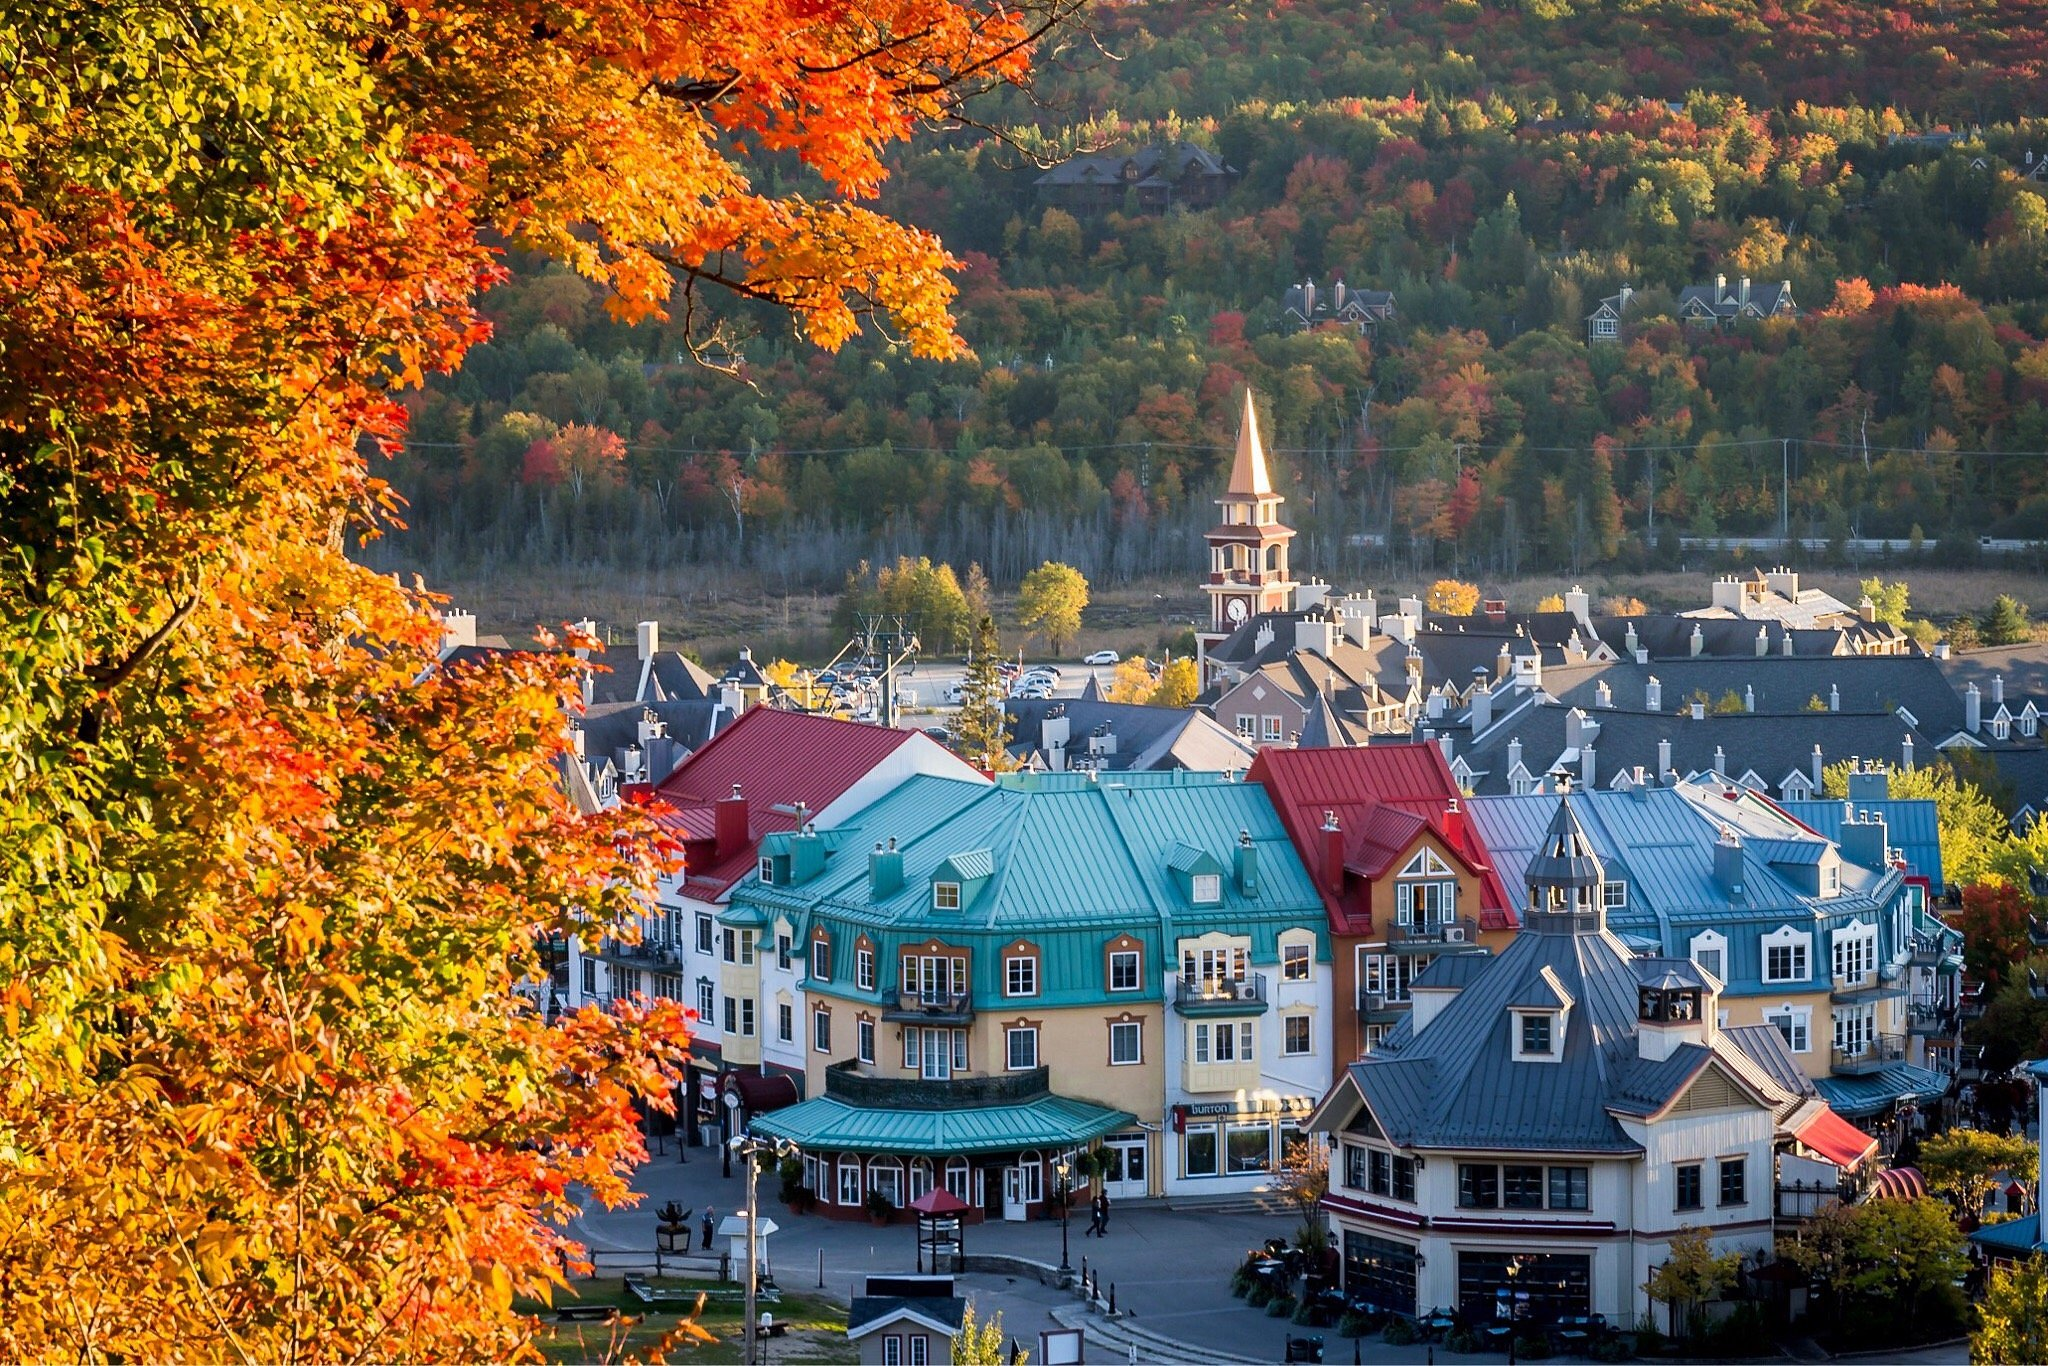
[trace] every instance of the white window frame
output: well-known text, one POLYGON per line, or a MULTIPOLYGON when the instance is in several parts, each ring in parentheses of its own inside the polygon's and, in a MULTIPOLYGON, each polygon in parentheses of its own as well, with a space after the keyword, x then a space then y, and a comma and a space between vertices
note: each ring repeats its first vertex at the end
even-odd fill
POLYGON ((793 1043, 793 1027, 794 1007, 792 1002, 777 1002, 778 1018, 778 1041, 786 1044, 793 1043))
POLYGON ((764 855, 759 858, 758 865, 758 878, 761 883, 767 885, 774 885, 774 859, 770 856, 764 855))
POLYGON ((869 1066, 875 1065, 876 1057, 876 1029, 874 1021, 867 1019, 856 1019, 856 1056, 858 1061, 869 1066))
POLYGON ((1761 937, 1761 980, 1766 984, 1780 984, 1811 981, 1813 968, 1812 953, 1812 933, 1783 926, 1761 937), (1774 972, 1771 961, 1773 949, 1796 951, 1797 960, 1796 971, 1774 972))
POLYGON ((1626 909, 1628 902, 1628 894, 1627 882, 1620 880, 1608 880, 1603 882, 1602 890, 1603 898, 1603 908, 1607 910, 1626 909))
POLYGON ((1831 969, 1834 979, 1847 984, 1860 984, 1874 978, 1877 968, 1877 948, 1878 930, 1875 924, 1866 925, 1857 918, 1830 933, 1831 969))
POLYGON ((1250 713, 1240 713, 1236 718, 1236 729, 1240 738, 1251 740, 1256 739, 1257 723, 1257 717, 1250 713))
POLYGON ((928 1354, 929 1350, 929 1335, 924 1333, 908 1334, 909 1352, 908 1366, 929 1366, 928 1354))
POLYGON ((1283 739, 1284 734, 1281 716, 1268 714, 1260 717, 1261 727, 1260 737, 1263 742, 1276 743, 1283 739))
POLYGON ((1306 983, 1312 981, 1315 945, 1312 939, 1302 939, 1292 942, 1283 941, 1279 946, 1280 960, 1280 980, 1284 983, 1306 983))
POLYGON ((958 911, 961 905, 961 883, 949 881, 938 881, 933 884, 933 906, 935 910, 948 911, 958 911))
POLYGON ((830 1012, 823 1008, 813 1010, 813 1024, 812 1043, 813 1051, 826 1054, 831 1053, 830 1028, 830 1012))
POLYGON ((871 948, 862 948, 856 947, 856 985, 859 990, 872 991, 875 986, 875 954, 871 948))
POLYGON ((700 1024, 706 1027, 716 1028, 716 1012, 717 1000, 715 984, 705 979, 697 984, 697 1011, 700 1024))
POLYGON ((903 1358, 903 1336, 899 1334, 884 1335, 882 1342, 882 1366, 905 1366, 903 1358))
POLYGON ((1784 1026, 1790 1026, 1787 1046, 1795 1054, 1811 1053, 1811 1007, 1785 1003, 1774 1007, 1766 1007, 1760 1016, 1763 1022, 1779 1029, 1782 1037, 1789 1032, 1784 1026))
POLYGON ((1611 317, 1600 316, 1594 319, 1593 328, 1595 337, 1614 337, 1618 335, 1618 325, 1617 320, 1611 317))
POLYGON ((1196 905, 1212 905, 1219 904, 1221 900, 1221 877, 1217 874, 1197 874, 1191 878, 1191 902, 1196 905))
POLYGON ((1134 949, 1122 949, 1109 952, 1109 973, 1108 990, 1115 992, 1141 991, 1143 984, 1141 951, 1134 949), (1127 984, 1119 985, 1119 970, 1120 960, 1129 960, 1129 979, 1127 984))
POLYGON ((826 982, 831 981, 832 951, 831 940, 814 938, 809 945, 807 968, 808 980, 826 982))
POLYGON ((1726 968, 1728 960, 1728 942, 1725 936, 1715 930, 1705 930, 1694 936, 1688 947, 1688 957, 1725 984, 1729 980, 1726 968), (1708 954, 1715 955, 1715 962, 1718 966, 1708 964, 1702 956, 1708 954))
POLYGON ((1039 1065, 1039 1030, 1030 1026, 1013 1026, 1005 1029, 1005 1071, 1020 1071, 1031 1070, 1039 1065), (1028 1042, 1029 1060, 1022 1063, 1017 1062, 1019 1042, 1028 1042))
POLYGON ((1109 1061, 1112 1066, 1124 1066, 1141 1065, 1143 1061, 1142 1021, 1112 1021, 1109 1025, 1109 1061))
POLYGON ((1298 1057, 1312 1055, 1314 1051, 1313 1017, 1305 1012, 1293 1012, 1282 1017, 1282 1056, 1298 1057), (1290 1031, 1298 1021, 1302 1026, 1302 1047, 1296 1049, 1290 1031))
POLYGON ((1562 1012, 1543 1010, 1517 1010, 1513 1012, 1512 1044, 1514 1060, 1547 1063, 1561 1062, 1564 1024, 1562 1012), (1541 1019, 1547 1026, 1546 1049, 1539 1051, 1528 1050, 1525 1046, 1525 1026, 1534 1019, 1541 1019))
POLYGON ((1006 955, 1004 962, 1004 996, 1011 998, 1035 997, 1038 993, 1038 960, 1035 955, 1006 955))
POLYGON ((862 1202, 864 1191, 864 1171, 861 1159, 843 1154, 838 1160, 836 1185, 837 1203, 845 1207, 858 1207, 862 1202))

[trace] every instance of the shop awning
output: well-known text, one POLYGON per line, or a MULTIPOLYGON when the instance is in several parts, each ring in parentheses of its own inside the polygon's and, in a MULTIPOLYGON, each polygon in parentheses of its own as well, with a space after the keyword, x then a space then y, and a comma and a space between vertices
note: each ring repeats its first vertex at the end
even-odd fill
POLYGON ((728 1090, 737 1091, 748 1116, 758 1116, 796 1104, 799 1099, 798 1089, 793 1079, 786 1076, 761 1074, 735 1071, 723 1075, 728 1090))
POLYGON ((1920 1172, 1915 1167, 1900 1167, 1887 1170, 1879 1174, 1871 1190, 1871 1199, 1887 1198, 1909 1200, 1925 1197, 1929 1191, 1920 1172))
POLYGON ((1898 1104, 1943 1095, 1947 1089, 1948 1078, 1939 1072, 1906 1064, 1897 1064, 1866 1075, 1817 1078, 1813 1085, 1830 1108, 1843 1117, 1858 1118, 1878 1114, 1898 1104))
POLYGON ((1823 1107, 1807 1125, 1795 1134, 1797 1140, 1825 1159, 1844 1169, 1853 1168, 1869 1156, 1878 1146, 1878 1140, 1854 1126, 1829 1109, 1823 1107))
POLYGON ((757 1118, 751 1125, 753 1133, 788 1139, 803 1148, 819 1151, 948 1156, 1021 1151, 1028 1149, 1056 1150, 1085 1144, 1136 1122, 1133 1115, 1087 1102, 1053 1095, 1043 1095, 1019 1103, 946 1109, 909 1109, 857 1106, 831 1096, 817 1097, 757 1118))

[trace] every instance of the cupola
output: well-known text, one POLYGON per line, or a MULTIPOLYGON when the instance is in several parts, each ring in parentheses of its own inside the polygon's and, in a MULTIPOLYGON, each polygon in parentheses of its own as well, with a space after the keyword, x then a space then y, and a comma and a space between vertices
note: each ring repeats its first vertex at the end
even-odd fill
POLYGON ((1594 934, 1605 928, 1601 894, 1606 874, 1578 817, 1571 796, 1562 796, 1536 853, 1527 863, 1528 911, 1526 929, 1540 933, 1565 934, 1594 934))

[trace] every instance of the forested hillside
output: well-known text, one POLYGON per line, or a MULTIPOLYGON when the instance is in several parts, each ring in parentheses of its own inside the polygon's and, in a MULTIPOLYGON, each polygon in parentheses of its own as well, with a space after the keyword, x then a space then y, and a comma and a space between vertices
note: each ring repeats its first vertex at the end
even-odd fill
POLYGON ((974 359, 925 362, 878 334, 829 355, 805 349, 766 318, 735 352, 745 384, 691 362, 677 324, 618 325, 592 287, 558 269, 523 269, 489 300, 498 336, 419 404, 395 481, 412 499, 414 531, 379 550, 380 562, 450 569, 569 561, 639 567, 738 560, 803 584, 833 583, 854 560, 909 551, 984 565, 999 584, 1052 557, 1104 578, 1193 569, 1243 384, 1259 393, 1304 539, 1296 563, 1327 572, 1438 566, 1495 575, 1675 558, 1677 534, 1773 534, 1785 499, 1794 535, 1939 537, 1949 558, 1981 534, 2048 536, 2048 171, 2048 2, 1568 0, 1236 4, 1181 1, 1099 7, 1090 34, 1068 36, 1031 104, 1015 96, 983 112, 1012 135, 930 134, 899 155, 884 205, 939 233, 959 258, 957 310, 974 359), (1044 203, 1034 160, 1183 140, 1213 150, 1240 173, 1217 206, 1144 212, 1134 197, 1095 209, 1044 203), (1393 292, 1397 315, 1373 337, 1286 325, 1283 292, 1307 276, 1393 292), (1790 286, 1802 316, 1704 331, 1676 321, 1678 291, 1719 275, 1790 286), (1626 284, 1634 290, 1618 340, 1589 345, 1585 315, 1626 284))

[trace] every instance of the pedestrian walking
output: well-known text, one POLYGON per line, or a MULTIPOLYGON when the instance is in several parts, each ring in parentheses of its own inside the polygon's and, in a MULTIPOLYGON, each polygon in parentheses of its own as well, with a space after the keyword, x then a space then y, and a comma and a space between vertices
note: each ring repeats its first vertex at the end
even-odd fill
POLYGON ((1098 1192, 1095 1203, 1095 1225, 1098 1237, 1106 1237, 1110 1212, 1110 1201, 1106 1189, 1098 1192))
POLYGON ((701 1223, 702 1241, 702 1251, 711 1251, 715 1224, 715 1210, 707 1204, 701 1223))

